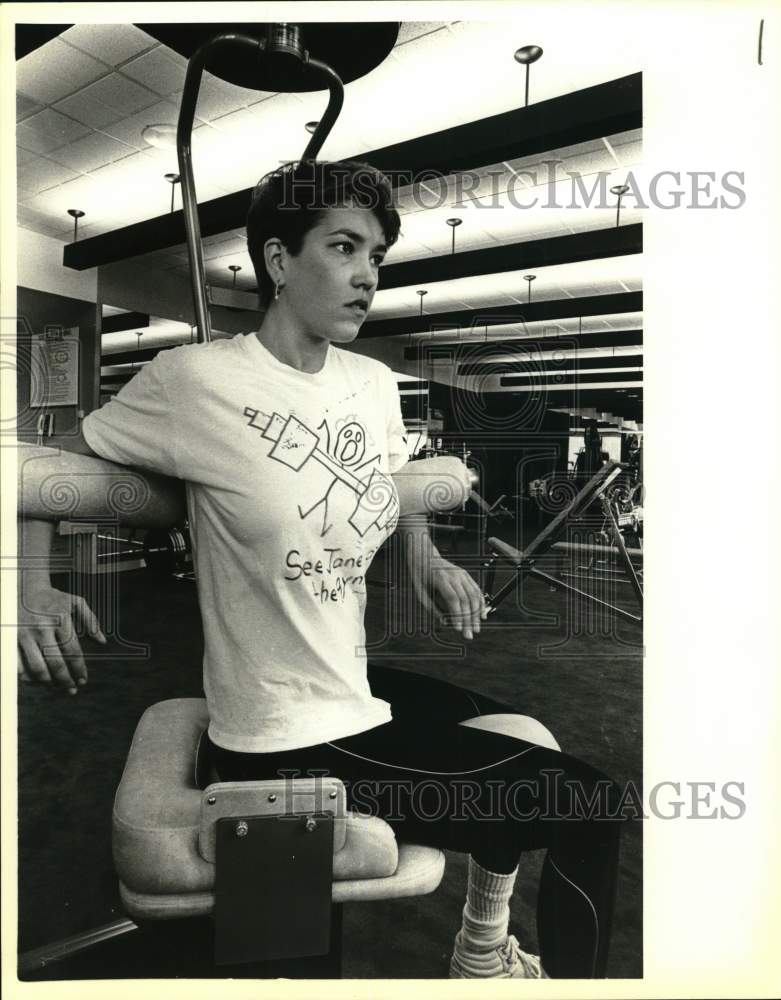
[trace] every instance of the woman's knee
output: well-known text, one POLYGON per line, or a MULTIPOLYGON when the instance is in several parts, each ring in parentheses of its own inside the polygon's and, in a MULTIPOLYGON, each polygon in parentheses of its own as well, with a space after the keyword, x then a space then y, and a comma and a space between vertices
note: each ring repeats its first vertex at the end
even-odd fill
POLYGON ((495 713, 475 717, 461 722, 460 724, 469 727, 502 734, 557 751, 562 750, 555 737, 542 723, 532 717, 514 713, 495 713))

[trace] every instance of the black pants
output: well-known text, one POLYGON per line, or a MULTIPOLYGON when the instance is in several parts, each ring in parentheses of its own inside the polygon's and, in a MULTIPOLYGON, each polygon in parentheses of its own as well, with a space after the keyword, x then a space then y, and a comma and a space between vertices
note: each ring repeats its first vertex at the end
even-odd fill
POLYGON ((480 715, 518 712, 489 698, 422 675, 369 664, 369 679, 373 694, 391 703, 393 721, 356 735, 305 748, 266 754, 237 753, 209 744, 211 760, 221 780, 233 781, 328 773, 344 781, 349 808, 385 818, 401 839, 470 854, 484 867, 498 873, 512 872, 524 850, 548 848, 538 898, 538 932, 543 968, 553 978, 604 978, 615 888, 620 822, 616 817, 618 790, 607 777, 572 756, 507 736, 457 724, 480 715))

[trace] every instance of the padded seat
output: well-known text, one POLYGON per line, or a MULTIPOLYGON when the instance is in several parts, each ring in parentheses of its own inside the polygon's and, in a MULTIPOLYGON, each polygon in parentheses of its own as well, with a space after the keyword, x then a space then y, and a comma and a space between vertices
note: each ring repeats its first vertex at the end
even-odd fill
MULTIPOLYGON (((195 764, 198 742, 209 721, 204 699, 174 699, 152 705, 143 715, 136 730, 114 804, 112 841, 115 866, 120 880, 120 894, 129 915, 137 919, 169 919, 200 916, 214 912, 215 867, 200 851, 202 791, 195 782, 195 764)), ((332 901, 373 900, 421 895, 434 891, 442 880, 445 858, 439 849, 410 844, 397 844, 392 828, 379 818, 346 813, 334 842, 332 901)), ((231 783, 210 785, 206 794, 228 788, 231 783)))

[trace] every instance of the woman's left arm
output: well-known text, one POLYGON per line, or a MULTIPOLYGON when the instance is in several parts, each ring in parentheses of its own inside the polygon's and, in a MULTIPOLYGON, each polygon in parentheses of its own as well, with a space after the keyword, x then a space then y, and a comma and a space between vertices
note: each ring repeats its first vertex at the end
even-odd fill
POLYGON ((426 516, 421 514, 408 514, 400 517, 397 530, 415 591, 425 610, 437 615, 443 623, 450 624, 470 640, 480 632, 481 623, 488 615, 482 591, 474 579, 463 569, 454 565, 442 557, 431 540, 426 516))

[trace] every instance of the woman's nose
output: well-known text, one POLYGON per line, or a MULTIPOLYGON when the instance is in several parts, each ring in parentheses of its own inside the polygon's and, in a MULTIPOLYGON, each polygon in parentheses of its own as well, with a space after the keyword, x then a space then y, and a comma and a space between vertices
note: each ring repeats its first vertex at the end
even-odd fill
POLYGON ((377 282, 377 273, 369 258, 357 261, 356 271, 354 275, 354 281, 367 288, 371 288, 375 286, 377 282))

